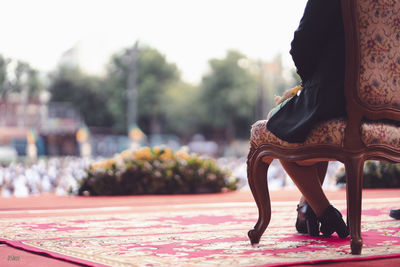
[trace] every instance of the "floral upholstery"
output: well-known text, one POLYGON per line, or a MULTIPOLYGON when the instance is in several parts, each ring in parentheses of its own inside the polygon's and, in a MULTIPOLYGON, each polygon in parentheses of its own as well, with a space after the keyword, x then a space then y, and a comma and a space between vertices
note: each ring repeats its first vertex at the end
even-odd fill
POLYGON ((394 0, 362 0, 359 4, 358 14, 359 14, 360 31, 361 61, 360 84, 358 95, 364 105, 372 109, 385 107, 386 108, 400 108, 400 94, 398 93, 400 89, 400 1, 394 0))
POLYGON ((381 145, 386 145, 390 146, 395 149, 400 150, 400 127, 391 124, 379 123, 363 123, 361 129, 361 136, 362 140, 366 146, 381 145))
POLYGON ((251 142, 257 147, 262 144, 271 144, 284 147, 291 148, 301 147, 301 146, 317 144, 325 144, 337 146, 342 146, 344 135, 344 130, 347 122, 343 119, 334 119, 319 124, 314 127, 311 132, 309 136, 304 143, 289 143, 278 138, 266 128, 267 120, 262 120, 258 121, 252 126, 251 133, 251 142))
MULTIPOLYGON (((341 118, 339 119, 335 119, 324 122, 317 125, 313 128, 309 136, 304 143, 289 143, 282 140, 277 137, 266 128, 267 120, 262 120, 258 121, 252 126, 251 133, 251 142, 257 147, 263 144, 270 144, 287 148, 293 148, 310 145, 323 144, 343 147, 344 132, 346 125, 346 120, 341 118)), ((383 145, 391 146, 392 148, 400 150, 400 126, 396 126, 391 124, 387 124, 379 122, 375 123, 369 122, 364 122, 361 126, 361 137, 363 142, 366 146, 383 145)))

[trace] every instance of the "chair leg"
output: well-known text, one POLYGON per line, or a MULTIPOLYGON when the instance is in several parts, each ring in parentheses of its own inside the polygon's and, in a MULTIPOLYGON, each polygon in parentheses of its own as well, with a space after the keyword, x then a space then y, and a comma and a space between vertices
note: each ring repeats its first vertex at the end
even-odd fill
POLYGON ((259 216, 258 220, 256 224, 253 229, 248 232, 248 236, 250 240, 252 245, 258 244, 262 235, 266 229, 270 221, 271 213, 270 198, 268 188, 267 177, 267 173, 270 162, 268 163, 263 162, 261 156, 253 157, 252 158, 250 154, 247 164, 247 169, 249 185, 258 208, 259 216))
POLYGON ((351 248, 351 254, 357 255, 361 254, 362 247, 361 224, 361 215, 362 193, 362 187, 364 159, 360 157, 351 157, 346 160, 345 165, 346 175, 347 205, 347 211, 348 217, 347 219, 351 238, 350 242, 351 248))

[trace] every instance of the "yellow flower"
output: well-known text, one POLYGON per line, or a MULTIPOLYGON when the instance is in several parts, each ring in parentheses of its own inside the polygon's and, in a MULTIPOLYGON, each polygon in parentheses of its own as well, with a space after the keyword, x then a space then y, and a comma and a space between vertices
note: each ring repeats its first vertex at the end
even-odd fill
POLYGON ((190 156, 189 154, 183 151, 177 151, 176 153, 176 157, 179 158, 186 160, 189 160, 190 156))
POLYGON ((160 159, 163 161, 165 161, 173 159, 173 154, 171 150, 172 149, 166 148, 160 156, 160 159))
POLYGON ((153 149, 154 153, 159 154, 161 152, 161 148, 158 146, 157 146, 153 147, 153 149))
POLYGON ((101 166, 102 165, 98 162, 94 163, 93 163, 91 167, 93 169, 91 170, 96 170, 100 168, 101 166))
POLYGON ((143 160, 150 160, 152 157, 151 149, 148 147, 143 147, 141 148, 135 152, 134 156, 136 159, 143 160))
POLYGON ((133 156, 133 155, 132 151, 128 150, 124 150, 126 151, 121 152, 120 156, 124 159, 128 158, 133 156))
POLYGON ((116 163, 114 159, 108 159, 106 163, 106 166, 109 168, 113 167, 111 166, 113 165, 117 164, 116 163))
POLYGON ((103 169, 104 170, 112 166, 112 164, 110 165, 109 161, 103 160, 104 161, 100 161, 93 164, 92 167, 93 170, 103 169))

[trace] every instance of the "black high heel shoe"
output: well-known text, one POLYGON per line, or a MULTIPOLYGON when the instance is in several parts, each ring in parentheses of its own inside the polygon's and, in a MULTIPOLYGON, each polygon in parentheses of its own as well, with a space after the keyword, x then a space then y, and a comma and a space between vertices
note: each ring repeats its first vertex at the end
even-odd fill
POLYGON ((317 217, 310 206, 306 203, 302 205, 298 205, 297 208, 298 213, 296 223, 296 228, 298 232, 303 234, 307 234, 311 236, 318 236, 319 234, 319 223, 317 217))
POLYGON ((348 229, 345 223, 342 218, 342 214, 335 208, 331 205, 325 209, 325 210, 322 216, 317 219, 321 222, 320 232, 325 236, 329 236, 333 233, 336 232, 340 238, 344 238, 348 236, 349 234, 348 229))

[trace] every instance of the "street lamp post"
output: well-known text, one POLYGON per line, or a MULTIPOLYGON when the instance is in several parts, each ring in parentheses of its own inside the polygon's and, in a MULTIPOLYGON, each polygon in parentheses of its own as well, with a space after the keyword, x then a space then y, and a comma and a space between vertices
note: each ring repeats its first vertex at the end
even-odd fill
POLYGON ((132 128, 137 127, 137 93, 138 95, 137 88, 137 70, 138 48, 138 42, 136 42, 134 46, 130 49, 128 49, 127 53, 128 61, 127 59, 128 65, 127 91, 127 117, 128 135, 132 128))
POLYGON ((128 67, 127 88, 127 119, 128 135, 131 141, 131 149, 137 149, 139 146, 139 142, 144 138, 144 134, 139 128, 137 122, 137 99, 138 95, 137 82, 138 58, 138 42, 137 40, 133 47, 127 51, 127 63, 128 67))

